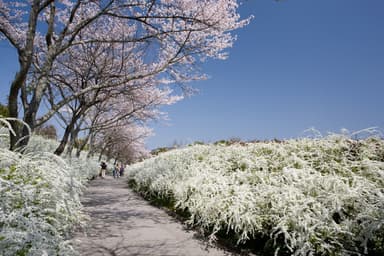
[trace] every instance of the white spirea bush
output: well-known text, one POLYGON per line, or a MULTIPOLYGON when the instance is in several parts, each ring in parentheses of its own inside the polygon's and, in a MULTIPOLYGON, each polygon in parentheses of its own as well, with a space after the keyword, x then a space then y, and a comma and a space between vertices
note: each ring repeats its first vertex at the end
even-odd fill
POLYGON ((87 159, 83 156, 79 158, 66 159, 47 152, 51 152, 57 146, 57 142, 36 136, 32 136, 29 144, 23 154, 10 151, 6 148, 7 140, 3 139, 0 150, 0 255, 6 256, 17 255, 72 255, 76 253, 68 242, 70 231, 77 225, 82 225, 87 218, 82 213, 82 208, 79 197, 86 181, 93 176, 97 175, 98 169, 98 163, 93 159, 87 159))
POLYGON ((356 255, 368 253, 369 246, 383 246, 384 223, 384 143, 382 139, 371 138, 357 141, 344 136, 333 135, 322 139, 310 139, 288 140, 281 143, 271 142, 227 146, 219 145, 197 145, 164 153, 129 167, 126 174, 135 182, 137 189, 149 195, 166 198, 171 198, 179 209, 187 210, 191 215, 188 223, 198 225, 210 232, 212 239, 218 231, 232 233, 239 244, 253 239, 262 238, 268 240, 265 245, 272 248, 276 255, 356 255))
MULTIPOLYGON (((86 158, 87 152, 81 152, 80 158, 73 156, 71 157, 63 153, 63 158, 66 163, 70 165, 70 175, 73 179, 83 183, 87 181, 91 178, 97 176, 99 169, 100 169, 97 157, 90 158, 86 158)), ((52 152, 56 149, 59 144, 57 141, 51 140, 46 139, 40 136, 32 136, 29 143, 24 152, 28 153, 45 152, 52 152)))

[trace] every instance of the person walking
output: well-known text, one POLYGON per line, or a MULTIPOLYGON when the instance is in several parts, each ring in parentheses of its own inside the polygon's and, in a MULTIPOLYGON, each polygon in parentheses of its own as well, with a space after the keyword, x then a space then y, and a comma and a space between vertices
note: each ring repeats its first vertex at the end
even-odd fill
POLYGON ((101 165, 100 176, 101 178, 105 178, 107 166, 107 164, 103 161, 102 163, 101 161, 100 167, 101 165))
POLYGON ((120 177, 122 177, 124 174, 124 166, 121 162, 120 171, 119 169, 120 173, 120 177))
POLYGON ((113 171, 113 176, 114 178, 118 178, 119 177, 119 173, 120 169, 118 162, 117 164, 115 164, 113 171))

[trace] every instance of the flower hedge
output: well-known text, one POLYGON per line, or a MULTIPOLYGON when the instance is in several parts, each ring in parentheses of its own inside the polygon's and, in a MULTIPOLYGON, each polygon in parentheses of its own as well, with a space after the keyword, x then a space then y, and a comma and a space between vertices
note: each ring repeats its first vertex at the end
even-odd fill
POLYGON ((213 238, 217 235, 227 235, 238 244, 245 244, 266 255, 359 255, 384 253, 384 141, 379 138, 370 138, 362 140, 353 140, 343 135, 333 135, 320 139, 302 139, 279 142, 262 142, 243 145, 197 145, 164 153, 130 167, 127 172, 136 189, 148 196, 167 199, 173 202, 175 208, 189 213, 189 224, 199 226, 213 238))

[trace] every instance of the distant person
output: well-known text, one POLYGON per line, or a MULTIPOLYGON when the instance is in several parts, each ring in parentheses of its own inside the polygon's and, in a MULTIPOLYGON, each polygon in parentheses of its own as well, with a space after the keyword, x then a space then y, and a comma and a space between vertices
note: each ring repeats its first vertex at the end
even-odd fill
POLYGON ((107 166, 107 164, 103 161, 102 163, 101 161, 100 167, 101 165, 100 176, 102 178, 104 178, 106 174, 107 166))
POLYGON ((120 176, 122 177, 124 174, 124 166, 125 165, 121 164, 120 169, 120 176))
POLYGON ((115 164, 113 171, 113 176, 114 178, 118 178, 119 176, 120 169, 119 164, 115 164))

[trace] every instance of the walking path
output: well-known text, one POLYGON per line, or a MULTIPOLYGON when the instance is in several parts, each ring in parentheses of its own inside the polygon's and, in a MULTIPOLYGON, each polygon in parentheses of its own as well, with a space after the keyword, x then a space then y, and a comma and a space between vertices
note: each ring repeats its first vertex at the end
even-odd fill
POLYGON ((77 233, 73 239, 76 250, 83 256, 118 256, 204 256, 206 255, 213 256, 232 255, 217 248, 207 247, 206 243, 195 238, 195 232, 186 230, 182 225, 167 214, 162 210, 152 206, 138 196, 127 187, 127 180, 122 178, 115 180, 108 176, 106 179, 97 179, 91 182, 82 200, 86 213, 90 215, 91 219, 87 226, 86 230, 77 233))

